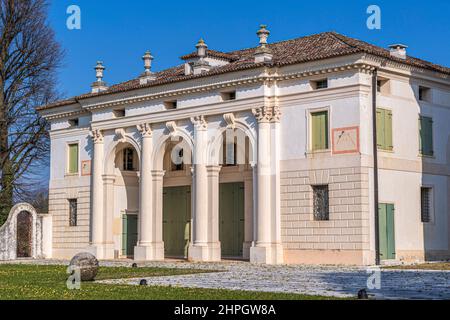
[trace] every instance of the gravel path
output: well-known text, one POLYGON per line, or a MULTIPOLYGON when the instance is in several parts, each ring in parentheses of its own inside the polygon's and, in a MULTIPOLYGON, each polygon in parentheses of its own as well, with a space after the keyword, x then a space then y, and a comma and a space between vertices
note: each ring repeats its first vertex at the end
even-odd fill
MULTIPOLYGON (((380 289, 367 289, 368 278, 373 272, 368 273, 368 268, 360 267, 330 266, 305 266, 293 265, 271 266, 254 265, 246 262, 196 263, 189 263, 182 261, 157 262, 139 263, 138 267, 191 268, 209 270, 217 270, 221 272, 190 275, 155 277, 146 278, 148 285, 154 285, 205 288, 275 292, 294 293, 335 297, 355 297, 359 290, 365 288, 374 298, 385 299, 450 299, 450 271, 398 270, 382 269, 379 275, 380 283, 380 289)), ((100 283, 138 285, 141 279, 118 279, 99 281, 100 283)), ((101 266, 130 266, 134 261, 102 261, 101 266)), ((44 260, 46 261, 21 261, 18 263, 61 264, 67 264, 67 261, 44 260)))

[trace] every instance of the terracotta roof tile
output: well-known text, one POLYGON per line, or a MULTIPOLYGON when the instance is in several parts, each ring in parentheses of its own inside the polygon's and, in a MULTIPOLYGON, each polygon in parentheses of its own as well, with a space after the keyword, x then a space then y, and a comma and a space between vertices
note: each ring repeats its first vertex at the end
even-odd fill
MULTIPOLYGON (((78 100, 87 98, 132 90, 141 88, 150 87, 173 82, 181 81, 210 76, 236 71, 260 67, 264 65, 273 66, 280 66, 311 61, 319 60, 358 53, 367 53, 417 67, 450 75, 450 68, 434 64, 423 60, 408 56, 405 61, 391 56, 389 50, 379 47, 357 39, 352 38, 333 32, 327 32, 270 44, 269 46, 273 53, 273 59, 271 63, 254 63, 254 56, 256 47, 226 53, 212 50, 207 50, 210 56, 228 60, 230 63, 226 65, 214 67, 207 73, 196 75, 184 75, 184 64, 158 72, 155 80, 141 86, 138 78, 114 85, 108 88, 108 90, 98 93, 89 93, 39 108, 38 110, 48 109, 77 102, 78 100)), ((182 59, 189 59, 197 56, 196 52, 183 56, 182 59)))

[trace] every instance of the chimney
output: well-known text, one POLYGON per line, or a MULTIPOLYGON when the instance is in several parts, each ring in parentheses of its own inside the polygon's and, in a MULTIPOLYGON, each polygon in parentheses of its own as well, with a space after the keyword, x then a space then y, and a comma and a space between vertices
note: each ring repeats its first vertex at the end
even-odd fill
POLYGON ((144 62, 144 67, 145 71, 141 74, 140 79, 140 85, 147 84, 147 83, 156 79, 156 77, 152 71, 151 72, 151 68, 152 60, 155 58, 151 55, 150 51, 146 51, 146 52, 142 58, 144 62))
POLYGON ((267 25, 260 25, 260 29, 256 32, 260 40, 259 41, 259 47, 256 49, 255 54, 255 63, 268 62, 272 61, 273 56, 271 50, 268 46, 268 44, 267 40, 270 34, 270 30, 267 30, 267 25))
POLYGON ((206 72, 208 72, 211 68, 210 64, 205 60, 206 55, 208 46, 207 45, 201 37, 196 46, 198 59, 193 65, 193 71, 194 75, 199 74, 206 72))
POLYGON ((106 68, 103 66, 103 62, 101 61, 97 61, 97 65, 95 66, 96 76, 97 80, 91 85, 92 91, 90 92, 94 93, 98 93, 104 91, 106 91, 108 88, 106 84, 103 80, 103 73, 106 68))
POLYGON ((407 50, 406 52, 407 47, 406 45, 400 44, 394 44, 389 46, 390 50, 390 55, 393 57, 405 60, 407 57, 407 50))

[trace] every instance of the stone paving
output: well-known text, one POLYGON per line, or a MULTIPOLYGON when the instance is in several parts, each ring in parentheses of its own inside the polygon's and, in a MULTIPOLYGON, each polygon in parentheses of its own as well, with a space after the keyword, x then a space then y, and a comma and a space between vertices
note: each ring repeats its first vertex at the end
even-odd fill
MULTIPOLYGON (((380 275, 381 283, 380 289, 367 290, 367 280, 373 273, 367 273, 368 268, 360 267, 332 266, 305 266, 295 265, 269 266, 255 265, 245 262, 197 263, 190 263, 172 260, 174 261, 138 263, 138 267, 187 268, 193 268, 219 272, 201 274, 157 277, 145 278, 149 285, 176 286, 183 287, 260 291, 294 293, 335 297, 355 297, 359 290, 365 288, 374 299, 450 299, 450 271, 398 270, 382 270, 380 275)), ((138 285, 141 278, 137 279, 121 279, 98 281, 102 283, 115 284, 138 285)), ((109 262, 101 262, 101 266, 130 266, 134 261, 111 261, 109 262)), ((48 260, 44 261, 20 261, 20 263, 61 264, 68 264, 64 261, 48 260)))
MULTIPOLYGON (((198 268, 210 270, 222 270, 221 272, 190 275, 155 277, 146 278, 148 285, 175 286, 201 288, 218 288, 234 290, 242 290, 293 293, 334 297, 355 297, 360 289, 365 288, 372 297, 378 299, 450 299, 450 271, 382 270, 380 275, 381 285, 379 290, 373 290, 367 289, 367 280, 374 272, 368 273, 368 268, 336 266, 260 266, 242 262, 198 264, 184 263, 163 263, 147 263, 143 265, 149 266, 185 268, 198 268)), ((132 285, 138 285, 141 279, 120 279, 103 281, 105 283, 116 283, 132 285)))

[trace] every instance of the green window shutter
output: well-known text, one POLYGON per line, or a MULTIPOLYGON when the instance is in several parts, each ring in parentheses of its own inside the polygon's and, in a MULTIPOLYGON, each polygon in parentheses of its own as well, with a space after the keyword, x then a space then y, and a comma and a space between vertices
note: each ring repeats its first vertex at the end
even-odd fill
POLYGON ((419 125, 420 153, 423 155, 432 156, 433 154, 433 136, 432 129, 433 123, 432 118, 428 117, 420 117, 419 121, 419 125))
POLYGON ((393 150, 393 139, 392 120, 392 111, 390 110, 386 110, 385 113, 385 138, 386 146, 385 146, 387 150, 393 150))
POLYGON ((72 174, 78 173, 78 144, 73 144, 69 145, 69 173, 72 174))
POLYGON ((328 111, 323 112, 311 113, 312 121, 312 151, 319 150, 324 150, 329 148, 328 139, 328 111))
POLYGON ((385 141, 384 136, 385 138, 384 131, 384 118, 385 110, 381 109, 377 109, 376 120, 377 128, 377 146, 380 148, 384 148, 385 144, 385 141))

